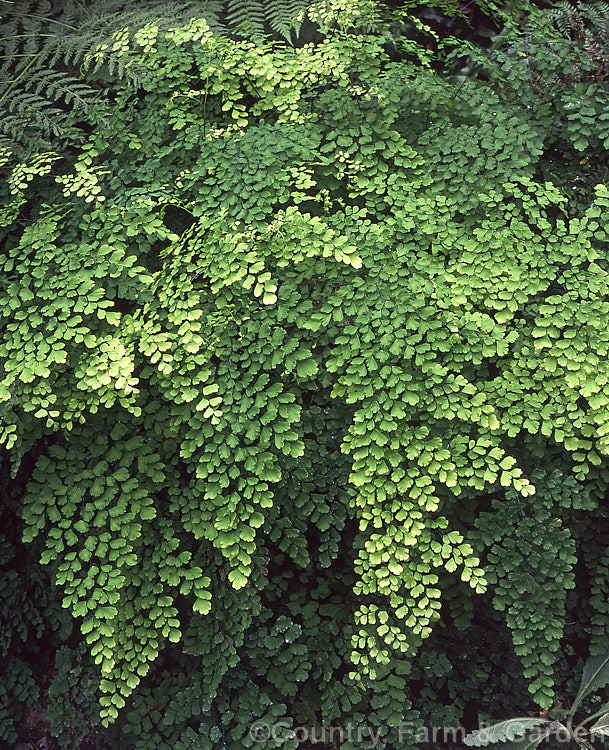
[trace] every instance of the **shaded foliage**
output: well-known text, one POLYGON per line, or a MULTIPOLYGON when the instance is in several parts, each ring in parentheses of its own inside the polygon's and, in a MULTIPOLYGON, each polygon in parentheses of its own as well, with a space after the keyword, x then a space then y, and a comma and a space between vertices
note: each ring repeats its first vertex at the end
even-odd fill
MULTIPOLYGON (((86 84, 95 87, 96 109, 65 107, 62 123, 79 138, 49 136, 44 149, 3 150, 0 269, 0 437, 6 449, 6 565, 35 574, 9 576, 1 597, 0 616, 6 624, 5 671, 24 678, 3 685, 0 728, 6 741, 18 734, 8 708, 39 701, 62 748, 72 748, 104 723, 104 741, 117 748, 249 747, 256 742, 249 729, 257 720, 279 727, 268 746, 297 747, 291 727, 362 724, 379 730, 389 747, 404 746, 400 723, 472 722, 472 706, 489 713, 551 707, 562 691, 575 691, 571 676, 581 644, 599 651, 606 628, 607 552, 604 536, 609 410, 607 239, 604 226, 609 194, 603 185, 577 192, 560 171, 552 183, 552 148, 594 160, 605 133, 600 116, 582 131, 586 108, 604 102, 604 80, 551 80, 557 64, 589 53, 532 8, 526 24, 512 20, 485 52, 460 44, 444 77, 425 39, 379 26, 382 13, 366 3, 340 11, 330 5, 309 8, 321 41, 302 46, 214 33, 205 14, 111 31, 119 60, 114 66, 101 47, 84 53, 86 84), (37 637, 49 645, 42 681, 27 676, 37 637), (569 109, 580 84, 594 88, 569 109), (478 698, 490 683, 492 705, 478 698), (569 662, 556 664, 560 646, 569 662)), ((370 745, 367 737, 342 742, 343 750, 370 745)))

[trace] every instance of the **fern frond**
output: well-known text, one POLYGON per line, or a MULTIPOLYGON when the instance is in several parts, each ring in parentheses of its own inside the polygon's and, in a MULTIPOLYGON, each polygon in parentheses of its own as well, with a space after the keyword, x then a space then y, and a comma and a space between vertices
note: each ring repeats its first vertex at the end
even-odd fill
POLYGON ((44 91, 46 98, 51 98, 55 101, 62 101, 67 105, 72 103, 76 106, 87 107, 93 103, 92 99, 97 98, 97 94, 86 84, 71 76, 60 71, 52 70, 37 71, 36 75, 24 82, 23 91, 32 91, 39 96, 44 91))
POLYGON ((573 20, 576 9, 571 3, 566 0, 562 0, 555 4, 553 8, 548 11, 548 15, 551 20, 553 20, 557 28, 564 37, 569 38, 573 29, 573 20))
POLYGON ((29 96, 20 102, 11 102, 11 109, 0 119, 0 132, 3 144, 10 148, 15 144, 36 136, 40 146, 49 143, 42 134, 47 136, 52 135, 56 137, 67 137, 72 134, 72 129, 66 122, 66 113, 52 106, 44 97, 29 96))
POLYGON ((266 18, 269 26, 272 30, 281 36, 287 41, 291 41, 292 32, 298 37, 304 18, 304 14, 308 4, 305 0, 267 0, 264 5, 266 18))
POLYGON ((263 34, 264 32, 266 18, 264 4, 259 0, 228 0, 226 5, 227 9, 226 14, 229 28, 243 33, 256 34, 263 34))
POLYGON ((561 34, 566 38, 573 38, 588 42, 605 45, 609 40, 609 3, 604 0, 600 0, 590 3, 578 1, 573 3, 568 0, 560 0, 548 12, 548 16, 554 23, 561 34))

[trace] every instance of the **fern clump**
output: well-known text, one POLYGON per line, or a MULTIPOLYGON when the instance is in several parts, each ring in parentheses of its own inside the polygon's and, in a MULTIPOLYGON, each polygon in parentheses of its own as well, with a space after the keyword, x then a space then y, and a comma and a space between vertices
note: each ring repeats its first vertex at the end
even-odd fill
MULTIPOLYGON (((251 747, 256 721, 275 728, 274 745, 297 747, 296 728, 365 723, 389 744, 402 744, 401 722, 417 727, 429 716, 458 718, 444 704, 467 673, 480 685, 526 684, 535 705, 549 710, 555 698, 553 669, 572 614, 588 593, 575 574, 577 565, 597 595, 606 587, 600 542, 586 559, 585 524, 602 520, 609 448, 609 289, 605 225, 609 192, 602 184, 581 212, 543 173, 546 141, 542 121, 501 88, 467 81, 458 90, 429 66, 429 52, 411 43, 403 56, 390 57, 385 38, 366 32, 381 15, 357 4, 344 16, 324 15, 334 30, 315 45, 296 46, 216 33, 203 15, 164 24, 113 27, 110 49, 103 40, 83 57, 85 73, 113 98, 104 114, 66 113, 66 125, 80 126, 82 141, 6 156, 1 168, 0 439, 11 460, 23 540, 54 584, 53 600, 77 622, 80 636, 58 653, 47 696, 74 695, 50 714, 52 729, 65 745, 77 741, 100 719, 117 748, 251 747), (513 647, 508 677, 460 661, 490 621, 504 652, 513 647), (447 688, 418 690, 429 671, 447 688)), ((586 633, 603 624, 581 615, 586 633)))
MULTIPOLYGON (((85 131, 98 126, 101 119, 109 118, 112 107, 104 90, 113 75, 129 84, 131 94, 138 90, 140 65, 145 58, 154 52, 158 36, 173 26, 203 19, 215 32, 250 37, 270 33, 290 43, 298 41, 305 23, 307 36, 314 35, 317 26, 327 29, 336 24, 345 14, 332 11, 326 4, 313 4, 304 0, 214 0, 179 2, 172 0, 146 0, 135 7, 124 0, 71 0, 58 4, 28 0, 0 0, 0 147, 18 151, 45 148, 52 143, 65 147, 83 142, 85 131)), ((352 3, 350 23, 356 23, 361 14, 362 2, 352 3)), ((374 14, 374 5, 367 6, 368 15, 374 14)))

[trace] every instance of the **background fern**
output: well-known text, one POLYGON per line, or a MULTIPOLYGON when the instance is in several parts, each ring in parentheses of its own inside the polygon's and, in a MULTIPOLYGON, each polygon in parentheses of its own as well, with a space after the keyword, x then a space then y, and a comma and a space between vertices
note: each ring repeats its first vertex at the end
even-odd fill
POLYGON ((48 148, 52 139, 55 146, 80 142, 83 136, 79 126, 84 119, 90 124, 108 115, 110 107, 108 97, 103 95, 113 77, 130 79, 134 89, 139 86, 138 67, 143 57, 153 46, 158 34, 171 27, 182 25, 195 18, 204 18, 212 29, 219 32, 252 35, 270 33, 289 42, 297 40, 306 18, 308 0, 149 0, 134 5, 124 0, 69 0, 65 3, 39 2, 35 0, 0 1, 0 146, 16 151, 48 148), (141 45, 136 49, 129 43, 137 30, 141 45))
POLYGON ((609 44, 609 3, 599 0, 591 2, 560 0, 549 9, 547 14, 565 38, 578 42, 593 55, 606 62, 607 45, 609 44))
POLYGON ((173 26, 187 23, 189 19, 204 17, 211 27, 217 30, 223 28, 218 20, 221 9, 219 2, 148 0, 137 5, 123 1, 101 0, 88 3, 72 0, 65 3, 37 2, 33 0, 20 0, 11 3, 0 0, 0 145, 15 150, 48 148, 52 137, 54 145, 80 142, 82 134, 78 123, 84 119, 90 124, 107 115, 110 107, 108 98, 102 95, 109 82, 101 73, 120 78, 129 77, 134 85, 138 85, 137 71, 141 53, 128 44, 135 30, 150 29, 149 43, 153 44, 157 34, 173 26))
MULTIPOLYGON (((384 730, 387 747, 403 747, 398 728, 402 721, 438 726, 478 722, 479 715, 552 707, 581 651, 604 638, 608 608, 594 605, 608 592, 605 497, 607 486, 609 392, 588 381, 609 380, 607 361, 606 190, 582 210, 544 179, 551 110, 531 69, 543 65, 547 40, 537 40, 524 73, 506 51, 496 77, 456 87, 436 74, 413 39, 392 50, 366 31, 383 13, 374 9, 361 20, 315 2, 306 16, 335 34, 299 49, 257 38, 243 8, 209 10, 220 35, 195 18, 165 34, 158 24, 178 25, 157 3, 157 22, 124 4, 94 4, 58 36, 29 94, 52 104, 68 130, 46 136, 48 146, 70 158, 45 151, 2 173, 0 421, 15 475, 2 504, 7 568, 18 570, 0 591, 0 616, 9 653, 0 658, 10 676, 0 696, 6 738, 19 731, 8 713, 40 700, 63 750, 72 750, 96 723, 110 724, 103 739, 118 750, 240 749, 255 744, 248 729, 256 719, 302 727, 364 722, 384 730), (63 78, 79 67, 94 99, 70 97, 63 78), (31 662, 42 638, 48 655, 35 680, 31 662), (568 657, 555 667, 559 640, 568 657), (525 106, 534 91, 540 111, 525 106)), ((582 95, 563 142, 590 134, 582 154, 594 154, 601 130, 582 95)), ((266 7, 255 6, 259 30, 271 25, 266 7)), ((570 88, 563 103, 576 102, 579 89, 570 88)), ((273 745, 294 748, 282 735, 273 745)))

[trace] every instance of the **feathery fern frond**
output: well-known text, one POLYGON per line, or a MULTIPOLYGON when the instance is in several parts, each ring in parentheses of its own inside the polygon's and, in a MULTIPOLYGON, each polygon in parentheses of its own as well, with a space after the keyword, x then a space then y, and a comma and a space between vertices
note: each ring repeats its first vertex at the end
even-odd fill
POLYGON ((53 4, 47 0, 19 0, 10 3, 6 0, 0 1, 0 144, 20 151, 25 145, 34 149, 47 144, 50 136, 78 138, 78 129, 72 125, 72 109, 83 110, 90 115, 97 116, 103 111, 101 87, 91 79, 91 74, 103 69, 109 77, 129 78, 134 87, 139 85, 137 66, 147 49, 132 43, 134 35, 144 27, 153 28, 156 34, 194 18, 205 18, 213 30, 224 29, 219 19, 222 7, 222 2, 178 2, 174 0, 149 0, 135 7, 124 0, 94 0, 89 3, 71 0, 61 4, 53 4))
POLYGON ((292 42, 292 33, 297 39, 305 17, 306 10, 311 4, 310 0, 226 0, 226 14, 227 24, 230 29, 242 34, 262 34, 270 30, 288 42, 292 42))
POLYGON ((253 34, 260 34, 264 33, 265 21, 265 12, 263 3, 259 0, 228 0, 226 7, 226 12, 229 28, 242 32, 253 34))
POLYGON ((265 5, 266 15, 270 28, 289 42, 291 38, 292 32, 298 37, 304 19, 305 13, 308 3, 304 0, 266 0, 265 5))
POLYGON ((548 15, 562 35, 567 38, 583 42, 585 44, 595 44, 606 45, 609 40, 609 3, 601 0, 589 3, 578 0, 574 3, 567 0, 560 0, 548 11, 548 15))
POLYGON ((580 5, 580 10, 583 16, 597 31, 605 41, 609 39, 609 3, 599 0, 593 3, 580 5))

